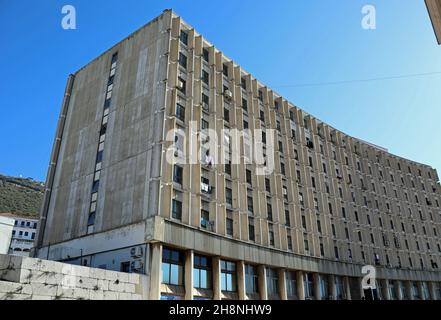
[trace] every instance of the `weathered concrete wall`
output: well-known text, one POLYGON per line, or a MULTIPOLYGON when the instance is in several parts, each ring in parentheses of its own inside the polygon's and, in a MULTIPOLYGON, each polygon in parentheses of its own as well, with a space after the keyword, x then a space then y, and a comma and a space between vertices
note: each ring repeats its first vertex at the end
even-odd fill
POLYGON ((63 263, 39 259, 6 255, 0 255, 0 300, 17 299, 48 300, 135 300, 147 299, 147 286, 146 275, 132 274, 72 265, 63 263))
POLYGON ((46 211, 41 214, 47 217, 43 234, 37 245, 39 248, 66 240, 79 238, 86 235, 91 193, 104 104, 112 55, 117 52, 118 58, 109 113, 98 196, 94 232, 102 232, 126 225, 134 224, 156 214, 158 209, 160 165, 163 133, 165 88, 164 81, 167 77, 167 72, 170 14, 165 14, 154 20, 94 60, 75 74, 59 150, 49 203, 46 211))

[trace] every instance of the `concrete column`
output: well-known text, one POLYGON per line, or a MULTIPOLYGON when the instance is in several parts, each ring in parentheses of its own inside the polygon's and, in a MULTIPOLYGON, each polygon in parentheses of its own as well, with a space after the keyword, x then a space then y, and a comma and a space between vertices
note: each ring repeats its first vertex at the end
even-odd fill
POLYGON ((193 273, 194 265, 193 267, 194 261, 194 254, 193 250, 187 250, 185 254, 185 265, 184 269, 185 273, 185 300, 193 300, 193 288, 194 284, 193 273))
POLYGON ((278 277, 279 295, 281 300, 287 300, 287 294, 286 281, 286 277, 285 270, 283 269, 279 269, 278 272, 278 277))
POLYGON ((298 271, 296 272, 297 278, 297 291, 298 299, 301 300, 305 300, 305 293, 303 276, 303 272, 302 271, 298 271))
POLYGON ((417 282, 419 295, 420 296, 420 300, 425 300, 424 289, 423 290, 423 285, 421 281, 419 281, 417 282))
POLYGON ((331 297, 332 295, 333 300, 336 300, 337 298, 337 291, 335 283, 335 276, 333 275, 329 275, 330 293, 331 297))
POLYGON ((245 265, 244 261, 241 261, 237 262, 237 274, 238 292, 239 300, 245 300, 246 298, 245 278, 245 265))
POLYGON ((313 288, 314 296, 315 300, 321 300, 320 283, 320 275, 317 273, 313 273, 313 288))
POLYGON ((212 259, 213 273, 213 300, 221 300, 221 273, 220 258, 218 257, 213 257, 212 259))
POLYGON ((150 243, 151 251, 151 258, 150 281, 150 300, 159 300, 161 295, 162 271, 162 243, 150 243))
POLYGON ((383 300, 391 300, 391 298, 389 292, 389 285, 388 280, 384 279, 383 279, 379 281, 383 282, 382 283, 382 285, 383 293, 382 291, 383 300))
POLYGON ((365 298, 366 299, 362 283, 362 278, 359 278, 359 285, 360 295, 360 299, 363 299, 364 296, 365 298))
POLYGON ((343 276, 343 284, 345 289, 346 295, 346 300, 351 300, 351 292, 350 288, 349 277, 345 276, 344 278, 343 276))
POLYGON ((436 294, 435 287, 433 282, 428 282, 428 284, 430 295, 430 299, 433 300, 437 300, 436 294))
POLYGON ((265 266, 261 265, 259 265, 258 268, 258 281, 260 296, 261 300, 268 300, 267 283, 266 274, 266 270, 265 266))
POLYGON ((404 281, 404 286, 405 284, 406 291, 408 298, 408 300, 413 300, 412 287, 412 283, 409 281, 404 281))
POLYGON ((395 287, 397 300, 403 300, 403 295, 402 297, 401 290, 402 282, 397 280, 396 282, 395 280, 395 287))

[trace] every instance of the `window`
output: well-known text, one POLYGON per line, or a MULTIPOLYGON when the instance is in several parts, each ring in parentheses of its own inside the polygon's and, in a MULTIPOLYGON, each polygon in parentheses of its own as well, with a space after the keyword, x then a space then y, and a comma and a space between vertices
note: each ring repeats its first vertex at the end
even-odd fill
POLYGON ((225 174, 230 175, 231 175, 231 161, 227 161, 229 162, 225 164, 225 174))
POLYGON ((179 65, 185 69, 187 69, 187 58, 181 51, 179 54, 179 65))
POLYGON ((172 204, 172 218, 179 220, 183 219, 182 218, 182 202, 175 199, 173 199, 172 204))
POLYGON ((235 292, 236 290, 236 264, 233 262, 222 260, 221 261, 221 289, 222 291, 235 292))
POLYGON ((289 234, 287 237, 288 250, 291 251, 293 250, 292 238, 289 234))
POLYGON ((203 289, 210 289, 212 281, 211 276, 212 278, 212 270, 211 259, 207 257, 203 256, 195 255, 194 258, 194 265, 193 274, 194 288, 203 289))
POLYGON ((309 243, 307 237, 306 233, 305 235, 304 233, 304 248, 305 252, 309 252, 309 243))
POLYGON ((89 213, 88 222, 88 226, 93 226, 95 221, 96 215, 96 213, 97 212, 93 211, 89 213))
POLYGON ((223 66, 223 75, 227 77, 228 77, 229 69, 228 70, 228 65, 224 63, 223 66))
POLYGON ((271 204, 267 203, 267 219, 270 221, 274 220, 273 219, 272 212, 272 208, 271 204))
POLYGON ((180 120, 184 122, 185 120, 185 107, 181 106, 183 105, 177 104, 176 107, 176 117, 180 120))
POLYGON ((209 212, 205 210, 201 210, 201 222, 200 220, 201 227, 207 229, 209 224, 209 212))
POLYGON ((96 159, 96 163, 98 163, 102 162, 103 158, 103 150, 99 151, 98 151, 96 159))
POLYGON ((251 241, 255 241, 255 234, 254 219, 250 217, 248 219, 249 235, 249 240, 251 241))
POLYGON ((209 76, 208 72, 207 72, 204 70, 202 70, 202 79, 203 83, 206 83, 204 84, 209 85, 209 76))
POLYGON ((209 96, 203 93, 202 96, 202 104, 204 109, 207 110, 209 109, 209 96))
POLYGON ((230 113, 229 109, 225 108, 224 109, 224 120, 227 122, 231 121, 230 120, 230 113))
POLYGON ((209 124, 208 121, 207 121, 203 119, 202 118, 201 125, 201 129, 203 130, 207 130, 209 128, 209 124))
POLYGON ((232 189, 228 188, 226 188, 226 203, 230 205, 232 205, 233 198, 232 195, 232 189))
POLYGON ((274 235, 273 224, 269 224, 269 240, 270 246, 274 246, 275 244, 274 235))
POLYGON ((327 276, 323 275, 320 275, 320 291, 322 299, 328 299, 329 295, 329 284, 327 276))
POLYGON ((335 298, 338 300, 343 300, 345 297, 346 296, 342 279, 340 276, 335 276, 335 284, 337 297, 335 298))
POLYGON ((249 294, 257 294, 258 292, 258 276, 257 267, 256 267, 252 265, 245 265, 245 279, 246 293, 249 294))
POLYGON ((175 183, 182 184, 183 174, 183 168, 177 165, 174 165, 173 180, 175 183))
POLYGON ((246 90, 246 81, 245 77, 242 77, 241 80, 241 85, 242 89, 246 90))
POLYGON ((247 169, 246 170, 246 182, 251 185, 252 183, 252 175, 251 170, 247 169))
POLYGON ((321 222, 318 218, 317 220, 317 229, 320 234, 322 233, 321 222))
POLYGON ((277 295, 278 293, 278 274, 276 270, 268 268, 266 273, 267 283, 267 287, 268 295, 277 295))
POLYGON ((186 31, 182 30, 181 29, 180 36, 180 40, 182 44, 187 45, 188 45, 188 33, 186 31))
POLYGON ((226 226, 226 234, 229 236, 233 236, 234 226, 233 215, 232 211, 228 210, 227 209, 226 226))
POLYGON ((203 48, 203 52, 202 56, 205 61, 208 62, 209 62, 209 52, 207 48, 203 48))
MULTIPOLYGON (((249 213, 253 213, 254 212, 253 203, 253 199, 252 195, 248 196, 247 197, 247 203, 248 211, 249 213)), ((248 191, 251 192, 251 191, 252 190, 248 191)))
POLYGON ((286 284, 287 294, 288 298, 294 299, 292 298, 297 298, 297 284, 296 273, 292 271, 287 271, 286 274, 286 284))
POLYGON ((178 87, 179 91, 185 94, 186 92, 186 82, 183 78, 179 77, 178 78, 178 83, 179 83, 178 87))
POLYGON ((286 226, 290 226, 291 225, 290 222, 290 214, 289 210, 285 210, 285 224, 286 226))
POLYGON ((242 98, 242 107, 246 113, 247 111, 248 113, 248 109, 247 100, 243 98, 242 98))
POLYGON ((267 192, 270 193, 271 193, 271 191, 270 180, 267 178, 265 178, 265 187, 267 192))
POLYGON ((99 180, 95 181, 93 183, 91 192, 94 193, 98 191, 99 185, 99 180))
POLYGON ((258 93, 258 97, 259 101, 263 102, 263 94, 262 90, 259 90, 258 93))
POLYGON ((310 273, 304 273, 304 281, 305 299, 311 300, 314 296, 313 283, 313 275, 310 273))
POLYGON ((162 254, 162 283, 166 284, 175 285, 183 285, 184 273, 184 262, 183 255, 180 251, 172 250, 164 247, 162 254))
POLYGON ((130 261, 125 261, 127 262, 121 262, 120 267, 120 271, 122 272, 129 273, 130 271, 130 261))

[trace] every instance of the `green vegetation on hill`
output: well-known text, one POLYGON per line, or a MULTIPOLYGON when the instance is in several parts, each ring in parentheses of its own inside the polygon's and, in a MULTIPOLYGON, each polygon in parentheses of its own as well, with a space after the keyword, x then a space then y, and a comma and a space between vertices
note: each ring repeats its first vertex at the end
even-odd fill
POLYGON ((0 213, 13 213, 33 217, 38 217, 41 204, 43 199, 44 191, 44 184, 36 181, 30 178, 25 178, 11 177, 0 175, 0 213))

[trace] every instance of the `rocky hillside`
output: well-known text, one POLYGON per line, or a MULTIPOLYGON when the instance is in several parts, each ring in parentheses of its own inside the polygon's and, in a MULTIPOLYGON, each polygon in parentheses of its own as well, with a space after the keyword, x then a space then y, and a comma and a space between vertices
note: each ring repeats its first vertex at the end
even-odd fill
POLYGON ((24 178, 12 177, 0 175, 0 213, 16 213, 22 215, 26 215, 34 217, 38 217, 40 208, 44 193, 44 183, 38 182, 30 178, 24 178))

